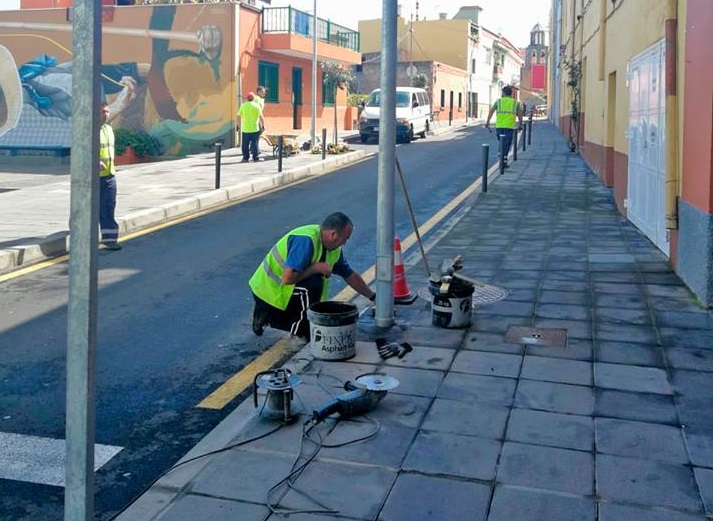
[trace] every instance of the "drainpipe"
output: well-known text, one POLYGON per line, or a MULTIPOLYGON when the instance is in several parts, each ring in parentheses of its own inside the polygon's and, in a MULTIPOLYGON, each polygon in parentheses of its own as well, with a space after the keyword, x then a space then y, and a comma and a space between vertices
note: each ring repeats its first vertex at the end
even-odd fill
POLYGON ((677 84, 677 22, 678 0, 667 0, 666 4, 665 25, 665 87, 666 101, 665 124, 665 224, 667 230, 678 229, 678 197, 679 185, 678 164, 679 148, 677 84))

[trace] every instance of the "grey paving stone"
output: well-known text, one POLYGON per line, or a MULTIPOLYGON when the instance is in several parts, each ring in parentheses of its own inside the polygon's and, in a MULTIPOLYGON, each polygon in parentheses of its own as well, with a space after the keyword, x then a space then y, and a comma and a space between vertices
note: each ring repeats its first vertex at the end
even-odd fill
POLYGON ((693 311, 689 312, 673 311, 660 311, 656 310, 654 313, 656 322, 658 326, 663 327, 701 329, 713 329, 713 317, 709 311, 693 311))
POLYGON ((444 478, 401 473, 389 495, 379 517, 379 521, 423 521, 467 519, 474 521, 485 521, 490 497, 490 488, 485 485, 444 478))
POLYGON ((595 424, 597 451, 601 453, 657 460, 673 463, 687 464, 689 460, 683 441, 683 436, 680 428, 671 426, 649 423, 615 419, 597 418, 595 424))
POLYGON ((684 429, 684 435, 692 464, 698 467, 704 467, 713 468, 713 432, 706 434, 694 434, 684 429))
POLYGON ((623 505, 601 501, 599 504, 599 510, 600 514, 599 521, 703 521, 707 518, 701 515, 696 515, 678 511, 644 507, 645 506, 623 505))
POLYGON ((409 342, 413 345, 433 347, 439 347, 451 349, 457 349, 461 344, 466 331, 462 329, 455 329, 437 328, 432 326, 422 327, 416 327, 410 326, 404 334, 404 340, 409 342))
MULTIPOLYGON (((296 481, 295 485, 301 491, 328 508, 339 511, 340 515, 358 519, 374 519, 377 514, 396 478, 396 472, 388 469, 361 465, 356 465, 316 460, 310 463, 296 481)), ((314 502, 295 490, 289 490, 279 505, 299 509, 312 509, 319 508, 314 502)))
POLYGON ((349 443, 353 440, 367 437, 374 432, 374 424, 366 421, 340 421, 336 426, 326 437, 322 438, 323 446, 320 451, 319 456, 326 459, 350 462, 372 464, 387 467, 398 468, 404 459, 409 448, 416 434, 416 429, 396 425, 380 423, 375 436, 358 442, 349 443), (342 445, 337 447, 330 447, 330 445, 342 445))
POLYGON ((594 367, 594 380, 597 387, 623 390, 628 391, 653 393, 658 394, 673 394, 673 391, 668 381, 666 372, 662 369, 595 362, 594 367))
MULTIPOLYGON (((588 272, 582 271, 556 271, 544 273, 543 281, 559 280, 577 283, 589 281, 589 276, 588 272)), ((577 303, 579 300, 573 299, 568 303, 577 303)))
POLYGON ((532 317, 535 306, 534 303, 528 302, 519 302, 508 300, 502 300, 502 301, 486 304, 477 307, 478 316, 501 316, 524 317, 528 318, 532 317))
POLYGON ((430 406, 432 398, 408 395, 401 395, 391 391, 379 403, 377 407, 368 413, 370 419, 374 419, 383 424, 390 424, 399 425, 412 428, 417 428, 420 424, 430 406))
POLYGON ((191 521, 199 519, 229 519, 237 521, 262 521, 269 513, 267 506, 210 497, 188 494, 177 501, 160 517, 161 521, 191 521))
POLYGON ((515 408, 511 413, 506 435, 506 440, 538 445, 542 445, 588 451, 592 451, 594 442, 594 426, 592 417, 515 408))
POLYGON ((587 495, 593 494, 594 482, 593 456, 589 453, 556 448, 507 442, 504 444, 496 479, 500 483, 533 487, 543 489, 587 495))
POLYGON ((488 521, 531 521, 536 520, 559 521, 596 521, 596 503, 590 499, 576 497, 540 490, 530 490, 504 485, 498 485, 495 491, 488 521))
POLYGON ((529 355, 556 358, 562 358, 587 361, 592 361, 593 355, 592 341, 587 339, 568 338, 566 348, 532 345, 526 346, 526 353, 529 355))
POLYGON ((597 491, 600 497, 608 500, 634 502, 644 505, 665 506, 696 511, 702 510, 692 471, 689 467, 657 461, 600 454, 596 455, 597 491))
POLYGON ((450 370, 458 372, 483 375, 500 376, 515 378, 519 376, 522 360, 522 356, 518 355, 488 352, 463 350, 457 353, 450 370))
POLYGON ((585 281, 578 281, 555 279, 545 277, 542 284, 541 289, 545 291, 562 291, 585 292, 590 292, 590 284, 585 281))
POLYGON ((595 339, 599 341, 611 341, 637 343, 653 345, 658 344, 658 336, 655 328, 651 325, 619 324, 613 324, 604 322, 596 321, 594 325, 594 329, 595 339))
POLYGON ((649 296, 648 301, 655 313, 664 311, 687 312, 700 312, 700 307, 690 298, 675 298, 659 296, 649 296))
POLYGON ((659 329, 661 337, 661 343, 666 347, 676 347, 706 349, 713 350, 713 329, 695 329, 672 327, 662 327, 659 329))
POLYGON ((525 355, 520 378, 582 385, 592 385, 592 363, 578 360, 557 359, 544 357, 525 355))
POLYGON ((652 325, 652 319, 647 309, 643 309, 637 308, 633 309, 597 306, 594 310, 595 321, 607 323, 618 324, 647 325, 652 325))
POLYGON ((493 315, 488 315, 480 316, 479 310, 475 312, 475 318, 470 330, 494 333, 499 333, 504 335, 511 326, 527 325, 531 325, 531 319, 524 317, 508 317, 493 315))
POLYGON ((508 406, 512 405, 517 382, 515 379, 457 373, 448 373, 437 395, 440 398, 463 401, 467 403, 476 402, 508 406))
POLYGON ((709 514, 713 514, 713 469, 706 468, 694 467, 694 473, 703 501, 705 510, 709 514))
MULTIPOLYGON (((603 307, 605 308, 636 309, 644 311, 647 309, 645 297, 639 293, 611 293, 595 293, 594 300, 595 308, 603 307)), ((621 286, 639 286, 637 285, 627 284, 621 286)), ((602 283, 594 283, 595 287, 602 283)))
POLYGON ((530 288, 526 289, 522 288, 513 288, 508 290, 508 295, 507 300, 511 301, 515 301, 533 303, 537 300, 537 296, 538 292, 537 289, 530 288))
POLYGON ((226 452, 223 457, 217 460, 208 467, 192 482, 192 492, 207 495, 256 503, 264 503, 268 490, 280 480, 291 472, 292 466, 296 458, 292 455, 235 450, 226 452), (236 469, 251 469, 250 473, 236 472, 236 469))
POLYGON ((485 438, 502 439, 504 433, 509 411, 508 407, 478 403, 469 403, 443 399, 436 399, 427 415, 422 428, 436 431, 477 436, 485 438))
POLYGON ((417 437, 407 456, 402 468, 407 471, 415 471, 432 474, 447 475, 490 481, 495 477, 495 470, 497 461, 501 448, 501 442, 477 437, 450 433, 427 431, 421 431, 417 437))
POLYGON ((514 404, 517 407, 540 410, 585 415, 592 415, 594 411, 594 396, 592 388, 588 387, 529 380, 520 380, 517 387, 514 404))
POLYGON ((663 367, 663 353, 659 346, 625 342, 600 341, 595 343, 596 360, 599 362, 614 363, 628 365, 637 365, 646 366, 663 367))
POLYGON ((644 288, 648 295, 671 298, 683 298, 681 299, 689 298, 694 299, 691 293, 684 285, 680 284, 680 278, 679 280, 679 285, 645 284, 644 288))
POLYGON ((713 409, 711 405, 713 401, 713 379, 711 373, 682 370, 674 370, 672 378, 677 393, 676 402, 678 406, 681 423, 686 426, 689 432, 696 434, 713 434, 713 409))
POLYGON ((604 272, 600 271, 590 273, 590 278, 593 283, 604 282, 613 283, 636 284, 641 282, 640 277, 635 273, 604 272))
POLYGON ((478 331, 469 333, 463 345, 463 350, 471 350, 504 353, 522 355, 525 350, 525 346, 517 344, 504 343, 505 333, 485 332, 478 331), (482 335, 488 335, 494 339, 487 341, 482 340, 482 335), (471 335, 478 335, 479 340, 471 340, 471 335))
POLYGON ((561 319, 568 320, 581 320, 585 321, 591 319, 591 313, 587 307, 577 305, 555 304, 550 304, 544 303, 538 305, 535 311, 535 316, 539 318, 561 319))
POLYGON ((665 351, 668 362, 670 366, 676 369, 687 369, 701 371, 713 372, 713 350, 688 348, 667 348, 665 351))
POLYGON ((609 389, 595 388, 595 412, 596 416, 617 418, 673 425, 678 427, 678 418, 673 396, 657 394, 627 392, 609 389))
POLYGON ((546 290, 541 292, 539 300, 540 304, 549 304, 564 305, 585 306, 590 306, 590 296, 588 292, 583 291, 579 292, 571 291, 550 291, 546 290))
MULTIPOLYGON (((592 291, 597 295, 608 293, 621 294, 633 296, 644 297, 643 284, 637 284, 615 283, 611 282, 592 282, 592 291)), ((595 297, 595 302, 597 301, 597 297, 595 297)))

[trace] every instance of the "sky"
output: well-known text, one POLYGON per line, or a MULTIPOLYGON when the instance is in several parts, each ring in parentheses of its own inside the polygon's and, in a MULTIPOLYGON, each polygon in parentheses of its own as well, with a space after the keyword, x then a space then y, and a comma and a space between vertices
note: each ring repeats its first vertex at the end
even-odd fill
MULTIPOLYGON (((549 11, 552 0, 418 0, 418 10, 419 20, 433 20, 438 18, 438 13, 443 12, 447 13, 447 18, 452 18, 461 6, 479 5, 484 10, 480 13, 479 24, 492 31, 500 33, 518 47, 526 47, 529 43, 531 29, 537 22, 546 30, 549 23, 549 11)), ((358 20, 382 18, 382 0, 317 0, 317 16, 334 22, 354 30, 358 29, 358 20)), ((272 7, 290 6, 311 13, 315 0, 272 0, 272 7)), ((416 0, 396 0, 401 6, 401 16, 408 21, 415 10, 416 0)))

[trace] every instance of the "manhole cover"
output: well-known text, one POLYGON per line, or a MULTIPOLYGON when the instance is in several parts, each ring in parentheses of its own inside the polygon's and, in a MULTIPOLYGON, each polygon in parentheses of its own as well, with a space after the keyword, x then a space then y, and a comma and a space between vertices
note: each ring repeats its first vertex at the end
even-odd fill
MULTIPOLYGON (((475 286, 473 295, 472 296, 472 302, 473 306, 490 304, 502 300, 507 297, 508 293, 507 290, 499 286, 483 284, 482 286, 475 286)), ((429 302, 432 302, 432 296, 429 289, 429 286, 423 286, 418 289, 417 293, 419 297, 429 302)))
POLYGON ((505 339, 506 343, 534 345, 552 347, 566 347, 567 343, 567 329, 548 329, 531 327, 517 326, 511 326, 506 333, 505 339))

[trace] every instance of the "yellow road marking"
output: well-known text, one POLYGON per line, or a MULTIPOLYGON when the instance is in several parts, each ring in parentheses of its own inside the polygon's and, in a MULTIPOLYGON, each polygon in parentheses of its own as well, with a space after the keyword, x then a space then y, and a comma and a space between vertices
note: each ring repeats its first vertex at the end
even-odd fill
POLYGON ((199 403, 196 407, 211 409, 221 409, 237 396, 253 384, 255 377, 259 372, 271 369, 278 363, 299 350, 303 346, 292 343, 287 337, 277 342, 250 363, 244 368, 234 375, 199 403))
POLYGON ((62 256, 37 263, 5 274, 0 276, 0 283, 46 268, 66 261, 69 259, 69 254, 63 254, 62 256))

